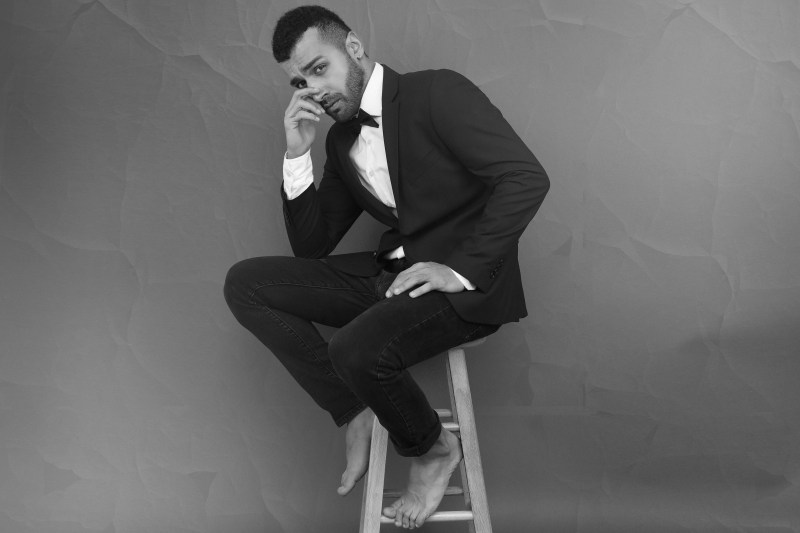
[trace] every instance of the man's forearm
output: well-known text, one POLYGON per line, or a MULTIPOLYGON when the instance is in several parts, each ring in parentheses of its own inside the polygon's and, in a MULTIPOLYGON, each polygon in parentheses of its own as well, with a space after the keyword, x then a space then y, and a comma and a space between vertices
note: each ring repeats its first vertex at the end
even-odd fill
POLYGON ((284 217, 288 236, 294 254, 299 257, 320 258, 327 256, 333 250, 361 212, 361 208, 353 199, 347 188, 326 163, 326 168, 318 187, 313 186, 313 172, 311 176, 311 183, 307 186, 295 197, 290 199, 284 184, 281 185, 281 196, 283 200, 284 217))

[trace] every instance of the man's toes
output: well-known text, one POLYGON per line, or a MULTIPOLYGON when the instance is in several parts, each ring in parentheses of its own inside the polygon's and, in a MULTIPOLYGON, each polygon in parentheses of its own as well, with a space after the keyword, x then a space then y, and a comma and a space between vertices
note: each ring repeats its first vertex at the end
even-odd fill
POLYGON ((397 509, 394 517, 395 521, 395 526, 398 527, 402 527, 403 523, 403 519, 404 513, 403 515, 402 509, 397 509))
POLYGON ((355 477, 346 470, 341 477, 340 486, 337 490, 338 494, 343 496, 347 494, 352 490, 355 485, 355 477))
POLYGON ((418 507, 413 514, 412 512, 411 518, 415 526, 419 528, 424 524, 429 517, 431 513, 426 513, 424 509, 418 507))
POLYGON ((400 525, 404 528, 408 529, 409 527, 409 519, 408 514, 404 512, 404 513, 401 514, 401 521, 400 519, 401 524, 400 525))
POLYGON ((383 515, 390 518, 394 518, 397 516, 397 512, 401 504, 402 504, 402 500, 397 500, 390 506, 383 508, 383 515))
POLYGON ((409 529, 415 527, 415 520, 412 518, 416 516, 417 512, 416 507, 409 505, 401 509, 402 515, 402 523, 403 527, 409 529))
POLYGON ((425 521, 426 517, 420 512, 415 512, 410 515, 410 523, 412 528, 417 527, 421 527, 425 521))
POLYGON ((394 522, 396 527, 406 527, 403 522, 407 523, 406 509, 404 503, 401 498, 392 506, 395 507, 394 516, 394 522))

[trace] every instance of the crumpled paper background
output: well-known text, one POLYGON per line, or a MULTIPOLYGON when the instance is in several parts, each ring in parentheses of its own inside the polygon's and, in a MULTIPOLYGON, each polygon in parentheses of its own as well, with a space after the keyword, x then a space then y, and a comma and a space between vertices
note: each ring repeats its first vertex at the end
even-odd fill
MULTIPOLYGON (((530 317, 505 328, 469 356, 491 511, 496 532, 787 532, 800 530, 800 7, 793 0, 529 0, 342 1, 328 2, 366 41, 370 56, 400 71, 450 67, 468 76, 488 94, 547 168, 554 186, 520 245, 530 317)), ((0 533, 143 532, 351 532, 358 524, 359 495, 342 500, 334 493, 343 464, 343 434, 309 401, 267 351, 233 320, 221 296, 226 268, 246 256, 288 254, 278 195, 283 138, 281 117, 292 91, 269 51, 273 24, 294 2, 253 0, 2 0, 0 12, 0 533)), ((370 247, 379 228, 363 219, 339 249, 370 247)), ((443 398, 435 362, 418 369, 423 382, 443 398)), ((462 531, 432 523, 426 531, 462 531)), ((315 163, 322 164, 322 146, 314 147, 315 163)))

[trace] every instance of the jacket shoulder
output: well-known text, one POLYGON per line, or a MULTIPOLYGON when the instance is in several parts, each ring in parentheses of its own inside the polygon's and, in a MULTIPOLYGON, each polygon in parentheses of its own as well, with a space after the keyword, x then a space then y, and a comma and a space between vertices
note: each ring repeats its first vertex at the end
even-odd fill
POLYGON ((407 98, 416 105, 431 104, 439 99, 439 105, 446 105, 448 99, 454 95, 461 95, 465 89, 469 92, 477 89, 474 84, 461 74, 449 69, 438 69, 434 70, 422 70, 401 75, 399 81, 400 92, 407 98))
POLYGON ((457 82, 469 81, 465 76, 455 71, 448 69, 430 69, 411 72, 399 75, 402 83, 411 84, 423 84, 457 82))

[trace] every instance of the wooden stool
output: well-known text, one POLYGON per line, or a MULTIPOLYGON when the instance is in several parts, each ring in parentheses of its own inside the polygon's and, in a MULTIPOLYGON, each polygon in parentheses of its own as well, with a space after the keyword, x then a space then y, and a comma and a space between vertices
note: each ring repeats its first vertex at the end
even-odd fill
MULTIPOLYGON (((460 434, 464 458, 460 464, 462 487, 449 486, 444 496, 463 494, 467 510, 434 512, 425 522, 468 521, 470 533, 491 533, 491 527, 471 395, 467 372, 464 349, 481 343, 486 339, 480 339, 449 350, 446 362, 451 409, 437 409, 440 418, 451 418, 453 422, 442 422, 443 428, 460 434)), ((383 498, 398 498, 402 492, 384 491, 384 485, 388 432, 378 421, 376 416, 373 425, 369 464, 364 489, 359 533, 379 533, 381 523, 394 523, 394 519, 382 516, 383 498)))

